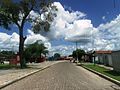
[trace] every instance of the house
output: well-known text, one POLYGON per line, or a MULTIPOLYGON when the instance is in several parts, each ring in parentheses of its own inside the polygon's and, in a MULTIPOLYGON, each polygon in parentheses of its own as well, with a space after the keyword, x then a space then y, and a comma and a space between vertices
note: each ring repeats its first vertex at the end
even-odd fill
POLYGON ((109 65, 107 66, 112 66, 115 71, 119 71, 120 73, 120 50, 116 51, 95 51, 95 55, 96 57, 95 58, 98 64, 109 65))
POLYGON ((95 51, 95 57, 96 55, 95 60, 98 64, 103 64, 109 66, 113 66, 112 61, 112 51, 108 51, 110 50, 106 51, 101 50, 99 51, 95 51))
POLYGON ((74 58, 72 57, 66 57, 65 60, 69 60, 70 62, 74 60, 74 58))

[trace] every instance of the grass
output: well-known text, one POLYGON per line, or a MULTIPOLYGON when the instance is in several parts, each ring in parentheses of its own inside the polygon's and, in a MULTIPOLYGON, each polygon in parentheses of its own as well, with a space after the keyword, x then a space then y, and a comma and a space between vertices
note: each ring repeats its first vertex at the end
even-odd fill
POLYGON ((88 64, 84 64, 83 67, 86 67, 94 70, 108 76, 119 81, 120 81, 120 72, 117 72, 113 70, 109 70, 103 67, 97 66, 99 65, 88 64))
POLYGON ((0 64, 0 69, 9 69, 16 68, 18 66, 6 64, 0 64))

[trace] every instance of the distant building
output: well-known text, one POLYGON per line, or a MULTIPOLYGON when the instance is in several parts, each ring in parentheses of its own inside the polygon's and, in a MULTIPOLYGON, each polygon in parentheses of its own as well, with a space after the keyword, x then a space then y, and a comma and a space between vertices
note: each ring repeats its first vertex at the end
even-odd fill
POLYGON ((85 55, 81 57, 84 57, 84 61, 87 62, 91 62, 92 64, 94 57, 92 53, 86 53, 88 54, 83 54, 85 55))

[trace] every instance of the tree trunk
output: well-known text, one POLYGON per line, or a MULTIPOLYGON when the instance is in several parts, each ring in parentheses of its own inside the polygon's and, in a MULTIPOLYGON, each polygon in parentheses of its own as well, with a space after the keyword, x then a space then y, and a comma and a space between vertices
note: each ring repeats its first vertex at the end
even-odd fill
POLYGON ((20 61, 20 65, 22 69, 26 67, 26 63, 24 57, 23 56, 24 46, 24 42, 26 38, 23 37, 23 28, 19 28, 19 36, 20 34, 19 39, 19 51, 20 61))

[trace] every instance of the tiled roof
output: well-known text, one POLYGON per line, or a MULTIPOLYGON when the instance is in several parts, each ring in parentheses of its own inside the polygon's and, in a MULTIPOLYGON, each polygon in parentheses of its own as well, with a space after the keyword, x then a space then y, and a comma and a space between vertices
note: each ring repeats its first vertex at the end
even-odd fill
POLYGON ((101 51, 95 51, 95 53, 100 54, 111 54, 113 52, 109 50, 108 51, 104 51, 100 50, 101 51))

